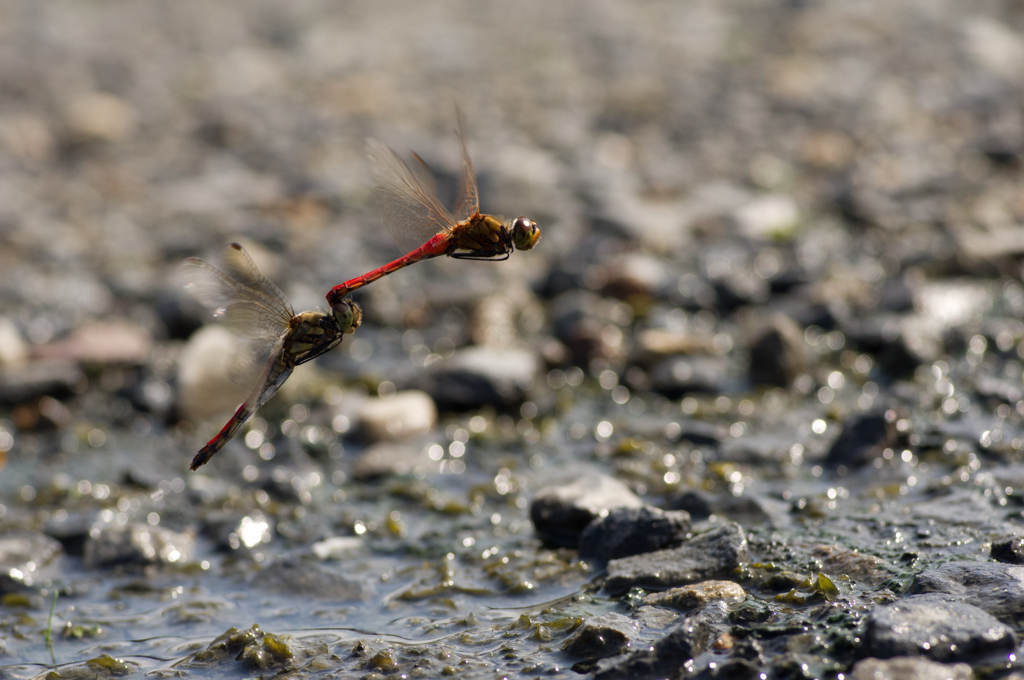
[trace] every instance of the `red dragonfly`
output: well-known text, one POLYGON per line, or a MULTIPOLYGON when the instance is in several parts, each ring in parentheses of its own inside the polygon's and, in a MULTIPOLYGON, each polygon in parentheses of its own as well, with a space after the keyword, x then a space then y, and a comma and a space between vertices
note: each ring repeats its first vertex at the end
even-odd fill
POLYGON ((414 163, 412 167, 387 146, 374 140, 367 142, 375 197, 384 222, 396 242, 408 254, 379 268, 335 286, 326 296, 329 303, 333 304, 351 292, 410 264, 443 255, 459 259, 499 261, 507 259, 513 249, 530 250, 540 239, 540 230, 534 221, 522 216, 506 221, 480 212, 477 181, 466 147, 461 115, 459 115, 457 135, 459 139, 463 168, 453 214, 440 203, 426 163, 416 153, 411 153, 414 163))
POLYGON ((190 467, 193 471, 210 460, 238 431, 247 420, 276 393, 297 366, 318 357, 340 344, 345 334, 351 334, 361 324, 362 312, 358 304, 347 300, 334 303, 330 313, 308 311, 297 315, 282 290, 262 275, 241 245, 233 242, 227 246, 225 255, 226 273, 197 258, 189 258, 185 264, 189 279, 185 288, 216 317, 222 317, 230 328, 249 340, 240 371, 247 372, 247 367, 260 370, 250 395, 218 434, 205 445, 193 459, 190 467))

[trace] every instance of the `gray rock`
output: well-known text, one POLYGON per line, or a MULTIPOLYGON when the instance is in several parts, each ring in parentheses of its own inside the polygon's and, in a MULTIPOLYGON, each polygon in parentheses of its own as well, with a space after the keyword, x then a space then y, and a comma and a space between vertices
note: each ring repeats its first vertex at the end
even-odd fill
POLYGON ((357 424, 361 432, 372 441, 401 441, 426 434, 436 424, 438 415, 437 408, 429 395, 418 390, 407 390, 392 395, 386 398, 369 398, 360 404, 357 415, 357 424))
POLYGON ((873 658, 863 659, 853 666, 851 676, 852 680, 973 680, 974 676, 971 667, 963 663, 951 664, 941 664, 916 655, 912 657, 898 657, 885 660, 873 658))
POLYGON ((533 351, 523 349, 476 346, 460 350, 450 358, 431 367, 427 389, 439 409, 457 411, 474 409, 487 405, 508 407, 520 403, 539 369, 539 359, 533 351))
POLYGON ((546 540, 564 547, 575 547, 579 545, 581 534, 590 522, 614 508, 640 508, 644 503, 623 483, 608 475, 592 474, 583 477, 567 485, 546 487, 538 492, 531 505, 531 518, 538 533, 546 540))
POLYGON ((642 680, 671 676, 687 662, 707 649, 712 632, 710 624, 698 616, 686 619, 662 638, 656 641, 649 649, 631 653, 621 658, 603 660, 598 663, 593 680, 642 680))
POLYGON ((980 608, 1001 621, 1014 625, 1024 617, 1024 567, 990 562, 964 563, 965 562, 944 564, 917 574, 910 587, 910 592, 915 594, 930 593, 940 593, 950 595, 980 608))
POLYGON ((860 649, 860 655, 884 658, 914 655, 924 656, 939 661, 954 661, 984 654, 1011 650, 1017 645, 1016 637, 1011 628, 976 606, 962 602, 951 596, 934 593, 911 596, 894 603, 878 607, 869 614, 860 649))
POLYGON ((34 586, 41 579, 44 568, 62 554, 61 544, 53 538, 39 532, 24 530, 26 531, 12 531, 0 536, 0 594, 17 591, 34 586))
POLYGON ((564 645, 564 651, 571 657, 579 659, 598 659, 622 653, 629 648, 633 637, 639 629, 639 623, 619 613, 611 612, 586 619, 569 638, 564 645))
POLYGON ((724 577, 742 562, 747 561, 747 543, 743 530, 738 524, 730 523, 691 539, 680 547, 610 561, 607 568, 608 575, 604 587, 608 592, 616 593, 635 586, 656 589, 666 589, 704 580, 724 577))
POLYGON ((430 471, 438 471, 440 463, 431 459, 423 447, 399 443, 380 443, 371 446, 364 450, 354 462, 351 474, 354 480, 363 480, 392 475, 402 475, 411 473, 419 469, 430 471))
POLYGON ((643 605, 636 608, 633 613, 633 618, 645 628, 650 629, 664 629, 677 622, 680 617, 679 613, 660 607, 643 605))
POLYGON ((1024 564, 1024 541, 1019 537, 1015 536, 1002 541, 993 542, 990 553, 991 558, 1003 563, 1018 565, 1024 564))
POLYGON ((168 529, 140 523, 133 523, 128 525, 106 524, 94 528, 84 546, 84 564, 91 568, 123 566, 145 566, 159 564, 184 564, 189 562, 194 551, 194 538, 191 534, 172 531, 168 529))
POLYGON ((375 590, 369 583, 345 576, 339 570, 331 568, 320 563, 301 559, 284 559, 272 563, 257 574, 250 583, 251 587, 263 591, 307 597, 315 597, 319 600, 344 601, 364 601, 373 596, 375 590))
POLYGON ((647 505, 639 507, 622 507, 610 509, 607 514, 596 519, 588 524, 580 537, 579 546, 580 558, 602 561, 630 556, 676 546, 685 541, 691 529, 690 514, 682 510, 666 511, 647 505))
POLYGON ((677 398, 689 393, 703 393, 714 394, 730 391, 732 385, 735 381, 733 376, 734 368, 728 358, 719 356, 675 356, 664 360, 652 367, 650 373, 653 390, 671 398, 677 398))
POLYGON ((45 395, 61 395, 70 392, 77 386, 85 384, 86 378, 75 361, 64 359, 35 360, 22 365, 6 367, 0 371, 0 403, 9 404, 20 404, 45 395))

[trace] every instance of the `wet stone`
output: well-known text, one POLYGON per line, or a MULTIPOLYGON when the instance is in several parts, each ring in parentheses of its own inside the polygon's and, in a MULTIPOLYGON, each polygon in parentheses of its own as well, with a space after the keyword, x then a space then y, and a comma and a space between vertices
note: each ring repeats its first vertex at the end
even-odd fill
POLYGON ((273 539, 274 521, 260 512, 245 513, 231 512, 218 512, 208 514, 205 519, 205 530, 208 535, 212 536, 218 547, 226 551, 251 550, 269 542, 273 539))
POLYGON ((41 579, 44 568, 55 560, 62 552, 61 544, 52 538, 37 531, 9 531, 0 537, 0 594, 19 591, 33 586, 41 579))
POLYGON ((564 650, 571 657, 581 659, 596 659, 616 655, 629 648, 632 638, 638 630, 638 623, 619 613, 612 612, 586 619, 565 643, 564 650))
POLYGON ((394 475, 403 475, 412 473, 418 470, 438 471, 440 463, 431 459, 424 447, 405 444, 385 442, 373 445, 364 450, 355 460, 351 473, 353 480, 365 480, 394 475))
POLYGON ((523 349, 476 346, 458 351, 450 358, 432 366, 429 376, 427 390, 440 410, 461 411, 475 409, 486 405, 508 407, 520 403, 539 369, 539 360, 533 352, 523 349))
POLYGON ((1018 565, 1024 564, 1024 541, 1019 537, 1016 536, 1005 540, 993 542, 990 554, 991 558, 1003 563, 1018 565))
POLYGON ((643 605, 636 608, 633 613, 633 618, 637 620, 644 628, 661 630, 666 628, 676 622, 681 616, 677 613, 661 607, 643 605))
POLYGON ((874 658, 863 659, 855 664, 849 677, 853 680, 973 680, 974 676, 971 667, 963 663, 951 664, 942 664, 919 656, 908 656, 883 660, 874 658))
POLYGON ((642 680, 672 676, 688 661, 707 649, 712 631, 710 624, 699 617, 691 617, 685 620, 663 637, 658 640, 646 650, 633 652, 623 657, 599 661, 594 675, 594 680, 642 680))
POLYGON ((368 398, 358 407, 357 422, 360 432, 372 441, 401 441, 426 434, 436 424, 438 415, 436 405, 427 393, 416 390, 408 390, 383 398, 368 398))
POLYGON ((884 411, 879 410, 853 416, 844 422, 842 432, 833 444, 825 460, 826 464, 834 469, 843 466, 849 469, 860 467, 881 456, 885 448, 896 445, 896 432, 894 423, 887 422, 884 411))
POLYGON ((588 524, 580 537, 579 550, 581 558, 602 561, 639 554, 676 546, 685 541, 691 528, 689 513, 680 510, 665 511, 655 507, 646 505, 639 507, 620 507, 609 510, 607 515, 599 517, 588 524))
POLYGON ((744 589, 739 585, 730 581, 713 580, 672 589, 663 592, 648 594, 641 602, 646 605, 683 610, 692 609, 712 601, 737 602, 743 601, 746 595, 744 589))
POLYGON ((679 547, 610 561, 607 568, 608 576, 604 587, 607 592, 616 593, 635 586, 654 589, 667 589, 699 581, 723 577, 748 559, 746 538, 742 529, 738 524, 730 523, 691 539, 679 547))
POLYGON ((538 534, 547 541, 565 547, 577 547, 582 533, 589 523, 614 508, 640 508, 644 503, 624 483, 611 476, 593 474, 581 478, 567 485, 546 487, 539 491, 532 502, 530 514, 538 534))
POLYGON ((891 604, 878 607, 869 614, 860 649, 861 655, 888 658, 900 656, 920 655, 939 661, 956 661, 986 654, 1012 650, 1016 645, 1016 637, 1009 627, 981 609, 946 595, 932 593, 912 596, 891 604))
POLYGON ((165 528, 139 523, 125 525, 105 524, 92 529, 84 547, 83 559, 86 566, 92 568, 130 566, 145 566, 159 564, 185 564, 190 560, 194 550, 194 538, 191 534, 176 532, 165 528))
POLYGON ((961 562, 943 564, 922 572, 915 577, 910 587, 910 592, 915 594, 928 593, 939 593, 951 596, 978 607, 1001 621, 1014 624, 1024 618, 1024 567, 998 563, 987 562, 967 563, 961 562))
POLYGON ((269 592, 310 597, 316 597, 321 600, 343 601, 366 600, 374 594, 374 590, 368 583, 345 576, 339 570, 311 561, 300 559, 283 559, 275 562, 260 571, 251 581, 251 587, 269 592))

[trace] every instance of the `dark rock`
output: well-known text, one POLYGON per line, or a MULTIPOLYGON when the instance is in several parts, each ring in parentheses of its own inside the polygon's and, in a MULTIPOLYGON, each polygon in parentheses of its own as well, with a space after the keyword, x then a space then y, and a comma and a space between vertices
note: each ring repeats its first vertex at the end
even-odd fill
POLYGON ((546 540, 564 547, 578 547, 582 532, 590 522, 614 508, 640 508, 644 503, 625 484, 610 476, 595 474, 584 477, 564 486, 546 487, 538 492, 531 505, 531 518, 538 533, 546 540))
POLYGON ((752 383, 762 385, 788 387, 798 375, 806 371, 808 364, 807 349, 802 330, 793 319, 782 314, 777 314, 772 317, 769 327, 751 341, 749 351, 749 376, 752 383))
POLYGON ((911 596, 894 603, 877 607, 868 615, 859 655, 886 658, 911 655, 923 656, 940 661, 955 661, 985 654, 1012 650, 1016 645, 1016 637, 1011 628, 976 606, 962 602, 947 595, 931 593, 911 596))
POLYGON ((950 595, 980 608, 1001 621, 1014 625, 1024 618, 1024 567, 990 562, 961 562, 943 564, 920 573, 915 577, 910 587, 910 593, 940 593, 950 595))
POLYGON ((613 508, 605 515, 590 522, 583 531, 579 543, 580 558, 601 561, 630 556, 676 546, 684 542, 691 528, 690 515, 684 511, 666 511, 647 505, 639 507, 625 507, 613 508))
POLYGON ((843 429, 826 456, 825 463, 832 468, 844 466, 850 469, 862 466, 881 456, 885 448, 895 446, 897 434, 893 423, 887 421, 884 411, 880 410, 853 416, 843 424, 843 429))
POLYGON ((711 624, 698 617, 690 617, 653 644, 650 649, 631 653, 624 657, 599 661, 593 680, 642 680, 672 676, 688 661, 707 649, 712 632, 711 624))
POLYGON ((1018 565, 1024 564, 1024 541, 1019 537, 1015 536, 1002 541, 993 542, 990 553, 991 558, 1003 563, 1018 565))
POLYGON ((285 559, 274 562, 255 575, 250 584, 256 590, 307 597, 315 597, 319 600, 343 601, 366 600, 374 594, 374 590, 370 584, 344 575, 338 571, 316 562, 299 559, 285 559))
POLYGON ((747 561, 747 543, 743 530, 738 524, 730 523, 689 540, 680 547, 614 560, 608 564, 605 588, 608 592, 620 592, 635 586, 656 589, 666 589, 704 580, 724 577, 741 563, 747 561))
POLYGON ((42 533, 26 530, 24 531, 12 531, 0 536, 0 594, 19 591, 34 586, 43 576, 44 568, 51 564, 62 552, 61 543, 42 533))
POLYGON ((687 511, 693 519, 702 520, 708 518, 714 511, 715 499, 713 495, 702 490, 696 489, 687 489, 686 491, 670 499, 669 504, 672 509, 687 511))
POLYGON ((859 660, 853 667, 850 676, 852 680, 973 680, 974 676, 971 667, 964 663, 950 664, 942 664, 917 656, 891 658, 886 660, 871 658, 859 660))
POLYGON ((426 389, 440 410, 461 411, 475 409, 486 405, 508 407, 520 403, 539 369, 538 357, 530 350, 476 346, 462 349, 450 358, 431 367, 426 389))
POLYGON ((762 666, 753 661, 742 658, 733 657, 717 665, 711 676, 717 680, 754 680, 758 678, 762 675, 762 666))
POLYGON ((943 352, 941 338, 936 336, 937 332, 933 325, 915 315, 878 314, 867 318, 852 319, 842 326, 842 330, 854 348, 874 355, 880 367, 895 377, 910 377, 918 366, 938 360, 943 352))
POLYGON ((191 534, 175 532, 165 528, 139 523, 134 523, 126 525, 107 524, 94 527, 84 546, 83 559, 86 566, 91 568, 129 566, 145 566, 157 564, 184 564, 189 562, 194 551, 194 538, 191 534))
POLYGON ((565 652, 571 657, 579 659, 597 659, 615 655, 627 650, 631 644, 631 640, 638 630, 638 623, 619 613, 612 612, 586 619, 569 638, 564 645, 565 652))
POLYGON ((664 360, 653 366, 650 372, 653 390, 671 398, 678 398, 689 393, 717 394, 730 391, 735 382, 733 366, 727 357, 716 356, 675 356, 664 360))

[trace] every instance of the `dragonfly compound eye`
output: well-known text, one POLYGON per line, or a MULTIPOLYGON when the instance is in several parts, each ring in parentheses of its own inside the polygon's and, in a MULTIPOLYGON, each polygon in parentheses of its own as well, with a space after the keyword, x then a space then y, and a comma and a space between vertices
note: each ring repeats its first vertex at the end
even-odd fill
POLYGON ((540 230, 536 223, 532 220, 522 216, 517 218, 513 222, 512 227, 514 243, 517 250, 529 250, 536 244, 540 237, 540 230))
POLYGON ((334 315, 337 320, 339 325, 342 330, 348 329, 352 326, 355 319, 355 314, 351 305, 346 302, 338 302, 331 307, 334 315))

